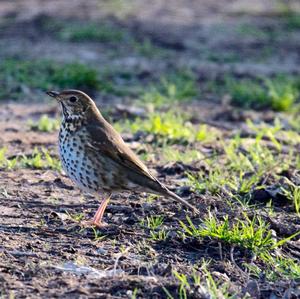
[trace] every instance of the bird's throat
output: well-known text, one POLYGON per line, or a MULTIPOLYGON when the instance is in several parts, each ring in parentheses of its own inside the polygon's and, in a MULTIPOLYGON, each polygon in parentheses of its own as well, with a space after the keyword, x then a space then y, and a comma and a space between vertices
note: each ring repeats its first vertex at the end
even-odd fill
POLYGON ((80 129, 84 123, 84 118, 82 115, 68 114, 68 112, 64 112, 63 110, 63 113, 62 126, 66 128, 70 131, 76 131, 80 129))

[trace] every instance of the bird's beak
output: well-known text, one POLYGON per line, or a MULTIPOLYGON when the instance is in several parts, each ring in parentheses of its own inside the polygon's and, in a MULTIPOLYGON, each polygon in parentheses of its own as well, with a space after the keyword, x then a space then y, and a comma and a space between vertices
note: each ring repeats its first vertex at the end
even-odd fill
POLYGON ((51 97, 56 98, 54 99, 59 100, 59 92, 55 91, 47 91, 46 93, 51 97))

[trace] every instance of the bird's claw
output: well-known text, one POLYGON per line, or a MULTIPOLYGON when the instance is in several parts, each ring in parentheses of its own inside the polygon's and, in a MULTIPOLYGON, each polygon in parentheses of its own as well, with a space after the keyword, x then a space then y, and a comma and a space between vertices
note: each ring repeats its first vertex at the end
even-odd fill
POLYGON ((107 226, 108 226, 108 224, 104 222, 97 222, 94 220, 89 220, 85 221, 81 221, 80 223, 80 227, 81 226, 85 228, 89 228, 94 227, 99 228, 103 228, 107 226))

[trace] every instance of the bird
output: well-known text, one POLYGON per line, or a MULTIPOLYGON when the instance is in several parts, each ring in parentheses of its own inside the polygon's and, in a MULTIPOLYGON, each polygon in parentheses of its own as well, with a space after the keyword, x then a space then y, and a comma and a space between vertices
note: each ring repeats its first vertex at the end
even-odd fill
POLYGON ((112 194, 124 191, 139 192, 143 192, 160 195, 177 201, 192 210, 194 213, 199 214, 199 212, 194 206, 171 191, 152 174, 145 165, 123 140, 121 136, 113 127, 110 123, 105 120, 95 103, 87 94, 79 90, 71 89, 60 91, 47 91, 46 93, 51 97, 55 98, 61 107, 62 113, 62 120, 58 136, 59 154, 63 169, 75 184, 82 190, 102 197, 101 203, 92 221, 87 222, 92 226, 101 227, 104 213, 112 194))

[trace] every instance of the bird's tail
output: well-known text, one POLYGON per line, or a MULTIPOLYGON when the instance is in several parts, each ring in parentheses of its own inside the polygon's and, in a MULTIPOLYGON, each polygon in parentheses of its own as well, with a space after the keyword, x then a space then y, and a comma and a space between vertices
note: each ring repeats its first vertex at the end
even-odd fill
MULTIPOLYGON (((150 180, 149 177, 143 177, 145 180, 143 184, 143 186, 147 186, 148 187, 148 191, 149 193, 153 193, 164 196, 170 198, 171 198, 182 204, 190 209, 196 214, 200 214, 199 210, 195 207, 168 189, 165 185, 160 182, 154 177, 149 174, 150 176, 150 180)), ((139 185, 141 185, 140 183, 139 181, 139 185)))
POLYGON ((198 209, 189 203, 188 202, 177 195, 176 194, 165 187, 164 193, 165 193, 164 195, 177 201, 189 208, 196 214, 199 215, 200 213, 198 209))

